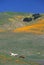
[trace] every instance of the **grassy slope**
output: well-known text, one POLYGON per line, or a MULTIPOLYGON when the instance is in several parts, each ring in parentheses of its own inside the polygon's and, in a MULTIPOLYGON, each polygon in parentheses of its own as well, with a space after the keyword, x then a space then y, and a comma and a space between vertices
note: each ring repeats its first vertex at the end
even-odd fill
MULTIPOLYGON (((42 35, 40 34, 40 35, 37 35, 32 33, 21 33, 20 31, 19 33, 15 33, 15 32, 8 32, 8 31, 12 31, 18 29, 19 27, 27 26, 28 25, 29 26, 29 25, 32 25, 33 27, 34 28, 33 24, 35 23, 35 25, 36 25, 36 22, 38 26, 39 22, 37 23, 38 20, 35 20, 35 21, 34 20, 29 23, 25 23, 21 19, 23 17, 24 18, 24 17, 27 17, 29 14, 23 14, 23 15, 20 14, 20 15, 18 13, 11 13, 9 12, 9 13, 8 12, 5 12, 5 13, 0 13, 0 63, 1 65, 14 65, 15 64, 15 65, 22 65, 23 64, 23 65, 29 65, 30 63, 29 61, 30 59, 44 59, 44 34, 42 35), (18 53, 19 55, 25 55, 26 57, 25 59, 19 59, 18 57, 17 58, 14 58, 12 59, 12 57, 9 56, 9 53, 11 51, 15 53, 18 53), (4 61, 3 63, 2 61, 4 61), (10 58, 10 59, 7 58, 10 58), (1 22, 1 21, 3 21, 1 22), (17 24, 17 23, 19 23, 17 24), (21 24, 19 25, 19 24, 21 24), (5 30, 3 31, 3 30, 5 30), (4 31, 6 31, 4 32, 4 31), (3 57, 3 56, 5 56, 3 57), (8 60, 10 60, 8 61, 8 60), (7 61, 5 62, 5 61, 7 61), (2 31, 1 30, 2 30, 2 31), (7 32, 6 32, 7 31, 7 32), (2 55, 2 56, 1 55, 2 55), (12 60, 12 61, 11 61, 12 60)), ((43 19, 43 21, 44 21, 43 17, 44 18, 44 16, 42 15, 41 19, 43 19)), ((40 24, 44 24, 44 22, 40 22, 40 24)), ((42 28, 42 25, 39 26, 42 28)), ((33 65, 32 61, 31 61, 32 65, 33 65)), ((40 29, 37 27, 37 29, 40 29)), ((31 16, 31 14, 30 15, 31 16)), ((44 26, 44 25, 43 25, 44 26)), ((36 26, 35 26, 36 27, 36 26)), ((44 29, 43 30, 44 30, 44 29)), ((34 63, 35 64, 35 63, 34 63)), ((39 64, 38 65, 39 65, 39 64)))
POLYGON ((0 13, 0 32, 8 31, 19 32, 29 32, 41 34, 43 33, 44 35, 44 18, 43 20, 44 16, 42 13, 40 18, 36 20, 32 20, 31 22, 27 23, 28 22, 23 22, 23 18, 26 17, 32 17, 33 19, 32 14, 26 14, 28 13, 24 14, 26 13, 20 13, 8 12, 2 12, 4 13, 0 13), (18 28, 18 29, 17 30, 17 28, 18 28), (21 31, 21 29, 22 29, 22 30, 21 31))
MULTIPOLYGON (((3 64, 4 63, 5 64, 9 64, 9 63, 14 65, 15 63, 16 65, 19 64, 23 65, 21 64, 26 65, 24 64, 28 65, 27 64, 29 65, 30 63, 30 61, 28 60, 33 59, 44 59, 44 55, 43 57, 44 53, 44 36, 42 35, 38 35, 40 36, 31 34, 23 33, 0 33, 0 61, 1 59, 0 63, 3 64), (18 55, 23 55, 27 57, 25 59, 21 59, 18 57, 13 57, 13 58, 9 55, 10 51, 16 53, 20 54, 18 55), (39 53, 40 53, 40 54, 39 55, 39 53), (17 61, 16 62, 16 60, 17 60, 17 61), (4 62, 3 63, 3 61, 4 61, 4 62)), ((32 65, 33 65, 33 61, 31 61, 32 65)), ((38 62, 34 62, 34 64, 36 63, 38 62)), ((38 65, 39 65, 39 64, 38 63, 38 65)))
POLYGON ((41 19, 39 20, 33 24, 31 25, 26 26, 19 28, 15 29, 14 32, 29 32, 37 34, 44 34, 44 19, 41 19))

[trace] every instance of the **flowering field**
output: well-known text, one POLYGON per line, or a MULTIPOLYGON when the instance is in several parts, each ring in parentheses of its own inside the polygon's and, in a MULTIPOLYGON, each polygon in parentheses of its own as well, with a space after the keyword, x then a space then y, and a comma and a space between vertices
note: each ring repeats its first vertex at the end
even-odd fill
POLYGON ((37 19, 32 16, 32 14, 29 14, 25 13, 27 14, 21 13, 23 14, 19 13, 15 13, 5 12, 4 13, 0 13, 0 65, 44 65, 44 14, 40 14, 42 15, 38 18, 37 19), (11 56, 10 53, 11 52, 16 54, 17 52, 18 56, 11 56), (22 19, 26 18, 26 20, 25 21, 22 19), (24 58, 22 57, 20 56, 24 56, 24 58), (31 22, 30 20, 31 18, 31 22))

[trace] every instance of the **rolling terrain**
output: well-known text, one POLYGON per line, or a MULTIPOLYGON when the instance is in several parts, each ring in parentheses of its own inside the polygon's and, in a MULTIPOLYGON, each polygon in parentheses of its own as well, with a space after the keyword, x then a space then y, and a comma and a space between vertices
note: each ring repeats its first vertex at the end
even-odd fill
POLYGON ((34 14, 26 13, 22 13, 8 12, 0 12, 0 65, 44 65, 44 14, 40 14, 40 17, 39 17, 35 19, 34 18, 32 15, 34 14), (18 53, 18 56, 17 57, 11 56, 10 55, 10 51, 14 53, 18 53), (32 18, 32 20, 30 21, 23 21, 24 18, 32 18), (18 57, 22 55, 26 57, 24 58, 20 58, 18 57))

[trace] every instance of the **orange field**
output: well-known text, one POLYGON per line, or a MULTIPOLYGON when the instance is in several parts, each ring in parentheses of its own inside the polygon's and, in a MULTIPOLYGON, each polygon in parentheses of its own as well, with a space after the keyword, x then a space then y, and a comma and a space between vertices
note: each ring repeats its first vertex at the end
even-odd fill
POLYGON ((0 28, 0 32, 5 32, 5 30, 1 29, 0 28))
POLYGON ((35 23, 29 26, 25 26, 20 28, 18 28, 12 31, 15 32, 29 32, 37 34, 44 34, 44 19, 41 19, 39 20, 35 23))

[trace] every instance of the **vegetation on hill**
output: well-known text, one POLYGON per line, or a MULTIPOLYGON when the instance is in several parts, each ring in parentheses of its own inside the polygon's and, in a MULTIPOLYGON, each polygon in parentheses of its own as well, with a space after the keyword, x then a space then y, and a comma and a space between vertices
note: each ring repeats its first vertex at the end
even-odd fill
MULTIPOLYGON (((26 27, 25 29, 23 28, 26 33, 26 31, 29 32, 31 30, 31 33, 33 31, 35 34, 36 32, 41 33, 41 31, 43 31, 44 34, 44 20, 42 20, 44 18, 44 15, 43 14, 31 14, 31 13, 17 13, 17 12, 0 12, 0 32, 4 32, 5 31, 6 32, 6 31, 14 31, 15 32, 14 30, 16 30, 18 28, 22 29, 22 27, 26 27), (36 17, 36 19, 33 18, 36 17), (30 27, 33 27, 30 29, 30 27), (26 18, 28 18, 26 19, 26 18), (27 27, 29 27, 27 28, 27 27), (40 27, 38 28, 38 27, 40 27), (40 30, 38 31, 38 30, 40 30), (25 19, 25 20, 24 19, 25 19), (26 22, 25 21, 26 21, 26 22), (40 24, 40 25, 39 25, 40 24), (28 30, 27 30, 28 29, 28 30), (42 29, 42 30, 41 29, 42 29), (41 30, 41 31, 40 31, 41 30)), ((20 30, 21 31, 21 30, 20 30)), ((17 32, 17 31, 16 31, 17 32)), ((23 31, 22 31, 23 32, 23 31)))

